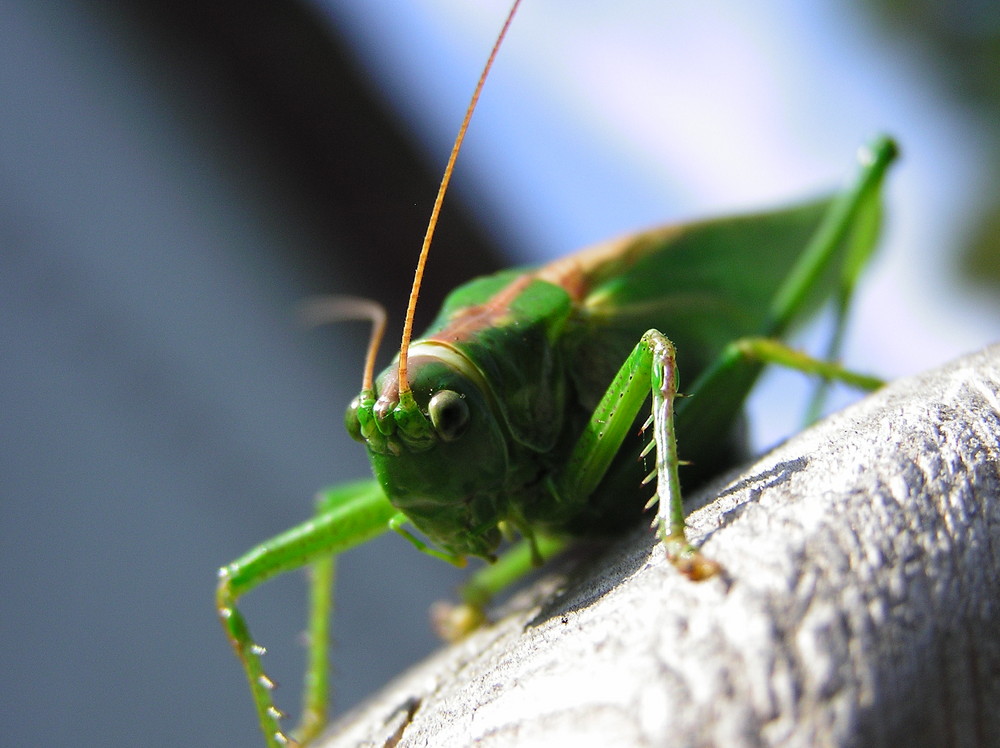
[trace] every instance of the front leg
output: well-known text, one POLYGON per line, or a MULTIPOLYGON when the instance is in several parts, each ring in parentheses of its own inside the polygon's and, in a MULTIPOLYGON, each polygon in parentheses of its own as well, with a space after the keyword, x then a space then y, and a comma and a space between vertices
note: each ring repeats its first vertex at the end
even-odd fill
POLYGON ((685 520, 678 470, 680 463, 678 458, 674 411, 678 385, 675 348, 669 340, 655 329, 644 334, 644 340, 648 337, 652 341, 651 368, 652 411, 651 417, 656 457, 655 461, 656 493, 647 506, 657 505, 657 515, 653 522, 664 544, 668 559, 683 573, 694 581, 700 581, 716 575, 721 569, 718 563, 705 557, 687 540, 685 520))
POLYGON ((272 693, 274 684, 264 671, 261 658, 265 650, 253 638, 243 616, 237 607, 239 598, 268 579, 290 570, 312 563, 314 573, 312 613, 310 623, 310 651, 301 739, 306 740, 317 733, 325 722, 325 704, 327 697, 326 661, 334 556, 389 530, 389 520, 398 512, 388 501, 375 481, 368 480, 324 491, 314 518, 263 543, 220 570, 216 598, 217 613, 231 645, 243 665, 266 744, 270 748, 289 745, 291 741, 281 725, 282 713, 275 705, 272 693))
POLYGON ((687 541, 678 469, 677 445, 674 424, 674 403, 677 393, 676 351, 671 341, 658 331, 651 329, 644 334, 621 368, 601 400, 576 444, 565 467, 552 478, 551 488, 560 503, 585 502, 593 493, 613 462, 647 397, 652 393, 653 442, 656 450, 656 493, 649 503, 658 505, 654 525, 664 543, 668 558, 680 571, 694 580, 708 579, 721 569, 717 563, 706 558, 687 541))

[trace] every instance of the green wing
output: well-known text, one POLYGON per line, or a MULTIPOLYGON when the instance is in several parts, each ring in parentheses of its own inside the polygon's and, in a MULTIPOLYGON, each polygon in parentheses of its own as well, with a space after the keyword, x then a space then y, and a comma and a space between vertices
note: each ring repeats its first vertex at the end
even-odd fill
MULTIPOLYGON (((598 398, 630 349, 648 328, 658 328, 676 344, 682 381, 690 383, 732 340, 765 332, 772 302, 830 206, 831 200, 822 200, 779 211, 704 221, 642 233, 618 245, 617 253, 628 260, 598 263, 589 268, 590 289, 580 306, 575 328, 567 338, 573 373, 584 399, 598 398)), ((814 284, 800 316, 805 317, 835 290, 837 261, 833 261, 821 282, 814 284)))

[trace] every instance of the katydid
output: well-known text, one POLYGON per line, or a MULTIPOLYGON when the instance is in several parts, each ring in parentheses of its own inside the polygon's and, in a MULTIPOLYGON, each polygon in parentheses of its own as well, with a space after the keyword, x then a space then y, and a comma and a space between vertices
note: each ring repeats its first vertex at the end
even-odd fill
MULTIPOLYGON (((653 522, 670 563, 694 581, 714 577, 720 567, 689 542, 685 533, 678 454, 693 465, 684 474, 687 486, 724 466, 730 439, 745 400, 766 363, 776 362, 868 390, 880 382, 794 352, 781 342, 790 327, 838 292, 845 297, 874 246, 880 214, 880 184, 897 151, 891 139, 878 138, 864 151, 859 174, 846 190, 834 197, 768 213, 700 222, 643 232, 599 245, 538 268, 509 270, 469 282, 451 293, 429 331, 411 343, 413 311, 437 214, 477 97, 517 6, 516 2, 484 69, 449 160, 420 256, 398 357, 376 380, 372 367, 383 324, 376 324, 364 371, 362 390, 345 414, 348 432, 367 447, 376 478, 325 490, 313 519, 269 540, 220 570, 216 604, 225 632, 244 666, 267 746, 288 744, 257 645, 236 605, 238 598, 273 575, 312 564, 312 606, 304 714, 295 740, 306 743, 324 724, 328 692, 326 659, 334 562, 338 554, 393 528, 421 550, 459 565, 472 555, 492 563, 473 576, 446 625, 460 634, 479 623, 489 598, 575 538, 616 533, 656 505, 653 522), (515 535, 522 539, 499 555, 502 541, 515 535), (692 382, 678 398, 679 371, 692 382), (651 398, 651 416, 641 412, 651 398)), ((847 305, 839 305, 840 325, 847 305)))

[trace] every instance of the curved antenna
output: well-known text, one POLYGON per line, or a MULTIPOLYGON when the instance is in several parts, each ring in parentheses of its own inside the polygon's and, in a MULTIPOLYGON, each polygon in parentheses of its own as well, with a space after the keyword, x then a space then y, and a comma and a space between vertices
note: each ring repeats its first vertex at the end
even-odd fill
POLYGON ((301 321, 308 326, 313 327, 325 324, 347 320, 368 320, 373 324, 365 359, 362 390, 366 392, 374 391, 373 387, 375 360, 386 328, 387 314, 385 308, 374 300, 358 297, 331 295, 311 298, 305 300, 299 304, 298 315, 301 321))
POLYGON ((410 293, 400 348, 398 375, 398 389, 400 396, 411 391, 407 376, 408 350, 412 334, 413 318, 431 242, 442 204, 454 167, 460 149, 484 84, 503 40, 510 26, 521 0, 515 0, 485 65, 471 99, 449 157, 432 210, 427 230, 425 234, 410 293))

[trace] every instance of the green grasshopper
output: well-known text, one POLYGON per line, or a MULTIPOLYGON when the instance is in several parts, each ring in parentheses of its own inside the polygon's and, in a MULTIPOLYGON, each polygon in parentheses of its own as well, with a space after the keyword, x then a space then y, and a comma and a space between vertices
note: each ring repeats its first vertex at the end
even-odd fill
POLYGON ((242 595, 274 575, 312 565, 309 647, 304 713, 295 739, 306 743, 323 727, 329 688, 326 662, 335 556, 392 528, 423 551, 461 566, 472 555, 491 562, 473 576, 441 627, 456 637, 479 625, 490 598, 576 538, 618 532, 655 504, 653 523, 671 564, 693 580, 710 579, 720 568, 686 538, 677 444, 694 464, 684 476, 688 486, 726 465, 733 431, 743 404, 766 363, 778 363, 867 390, 881 382, 797 353, 780 341, 790 328, 831 297, 838 297, 838 331, 843 325, 851 288, 874 248, 880 216, 880 186, 897 147, 883 136, 864 150, 859 175, 845 191, 831 198, 772 212, 661 228, 602 244, 538 268, 509 270, 472 281, 452 292, 428 332, 411 343, 413 313, 438 211, 479 93, 520 0, 511 10, 477 86, 448 163, 421 252, 398 357, 376 380, 373 365, 385 319, 376 319, 360 392, 346 412, 347 431, 367 447, 376 478, 324 490, 314 518, 264 543, 220 570, 216 604, 225 632, 244 666, 267 746, 288 744, 257 645, 235 603, 242 595), (678 371, 694 380, 678 399, 678 371), (498 557, 503 539, 522 538, 498 557), (643 459, 655 449, 654 468, 647 472, 643 459), (641 435, 651 425, 653 437, 644 448, 641 435), (641 487, 656 480, 653 498, 641 487), (639 415, 651 396, 650 418, 639 415))

